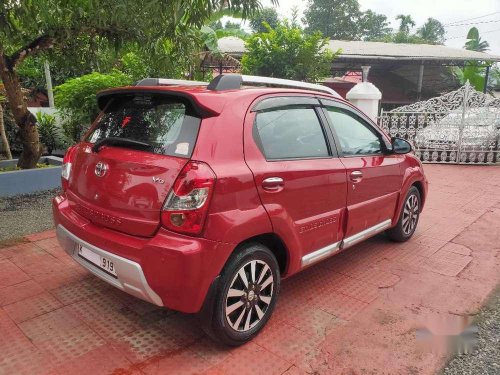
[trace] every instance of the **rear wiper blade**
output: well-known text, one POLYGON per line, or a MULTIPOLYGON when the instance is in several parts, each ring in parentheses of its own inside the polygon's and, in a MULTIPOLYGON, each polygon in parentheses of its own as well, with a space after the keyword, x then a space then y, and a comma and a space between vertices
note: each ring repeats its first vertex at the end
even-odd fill
POLYGON ((143 142, 125 138, 117 137, 109 137, 101 140, 95 143, 92 148, 92 151, 96 153, 99 151, 102 146, 106 145, 117 146, 121 146, 140 149, 145 150, 150 150, 154 147, 148 143, 143 142))

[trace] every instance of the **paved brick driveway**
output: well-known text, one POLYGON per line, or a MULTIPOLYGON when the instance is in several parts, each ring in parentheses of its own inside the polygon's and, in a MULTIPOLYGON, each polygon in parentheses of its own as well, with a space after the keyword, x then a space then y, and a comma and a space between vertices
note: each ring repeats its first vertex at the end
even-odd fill
POLYGON ((253 342, 236 349, 225 348, 211 342, 198 328, 195 317, 160 309, 124 294, 83 271, 59 247, 52 231, 27 236, 25 243, 0 249, 0 374, 173 374, 196 373, 225 374, 289 374, 310 373, 335 374, 432 374, 443 364, 444 354, 419 346, 415 338, 416 328, 423 323, 437 334, 446 322, 461 322, 462 318, 477 311, 500 279, 500 167, 426 165, 425 169, 430 181, 430 195, 416 235, 410 242, 403 244, 390 243, 381 236, 359 245, 283 282, 279 304, 268 326, 253 342))

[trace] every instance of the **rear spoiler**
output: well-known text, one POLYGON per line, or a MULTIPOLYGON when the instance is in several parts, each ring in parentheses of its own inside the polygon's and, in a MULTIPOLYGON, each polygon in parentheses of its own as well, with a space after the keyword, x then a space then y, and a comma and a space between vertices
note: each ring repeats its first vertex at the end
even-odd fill
POLYGON ((189 104, 197 116, 203 118, 211 117, 219 115, 218 112, 204 105, 197 100, 196 96, 190 93, 182 91, 167 90, 156 87, 123 87, 121 88, 111 89, 99 92, 97 95, 97 101, 98 107, 101 111, 105 109, 111 99, 120 96, 124 96, 138 94, 152 94, 165 96, 179 99, 189 104))

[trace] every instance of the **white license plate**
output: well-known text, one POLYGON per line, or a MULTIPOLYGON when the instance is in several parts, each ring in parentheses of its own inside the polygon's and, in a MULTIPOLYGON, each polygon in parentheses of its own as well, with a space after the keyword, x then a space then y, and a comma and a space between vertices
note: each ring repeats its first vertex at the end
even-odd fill
POLYGON ((113 262, 109 259, 101 256, 90 250, 80 245, 78 247, 78 255, 96 266, 113 275, 117 276, 113 262))

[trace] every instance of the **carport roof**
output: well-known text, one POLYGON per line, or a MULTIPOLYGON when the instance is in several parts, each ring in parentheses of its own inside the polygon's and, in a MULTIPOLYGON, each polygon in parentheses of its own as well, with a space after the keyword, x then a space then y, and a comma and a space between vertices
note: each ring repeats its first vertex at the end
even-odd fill
MULTIPOLYGON (((451 65, 471 60, 493 62, 500 62, 500 56, 491 55, 486 53, 466 50, 439 45, 418 44, 404 44, 377 42, 357 41, 347 41, 333 40, 329 42, 329 48, 333 51, 342 50, 335 62, 364 60, 367 61, 416 61, 420 62, 431 61, 438 62, 444 64, 448 63, 451 65)), ((224 53, 238 57, 242 55, 246 50, 244 41, 236 37, 225 37, 218 40, 219 49, 224 53)))
POLYGON ((407 44, 376 42, 354 41, 336 41, 329 41, 329 47, 333 52, 341 48, 340 58, 361 59, 396 60, 416 60, 420 61, 425 60, 456 61, 478 60, 495 62, 500 61, 500 56, 491 55, 486 53, 448 47, 440 45, 418 44, 407 44))

